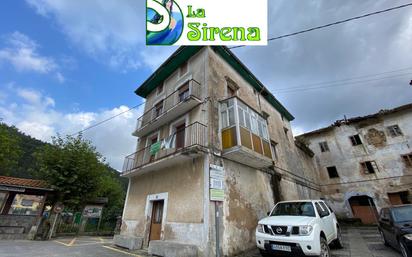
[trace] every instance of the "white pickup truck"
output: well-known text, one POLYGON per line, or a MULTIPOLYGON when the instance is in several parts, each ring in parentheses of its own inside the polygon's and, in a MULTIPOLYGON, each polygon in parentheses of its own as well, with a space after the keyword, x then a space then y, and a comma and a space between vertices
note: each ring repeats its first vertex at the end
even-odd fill
POLYGON ((342 247, 342 239, 340 229, 335 215, 331 209, 321 200, 301 200, 297 201, 286 201, 277 203, 267 217, 259 221, 256 231, 256 242, 262 256, 282 255, 299 256, 313 256, 330 257, 330 253, 329 244, 333 243, 338 248, 342 247))

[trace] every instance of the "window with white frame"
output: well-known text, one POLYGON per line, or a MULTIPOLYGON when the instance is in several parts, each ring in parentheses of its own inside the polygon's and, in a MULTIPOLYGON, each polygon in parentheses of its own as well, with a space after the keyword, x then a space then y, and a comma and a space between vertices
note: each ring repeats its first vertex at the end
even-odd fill
POLYGON ((229 99, 229 100, 221 104, 221 124, 222 128, 225 128, 230 127, 235 125, 235 122, 234 103, 233 99, 229 99))

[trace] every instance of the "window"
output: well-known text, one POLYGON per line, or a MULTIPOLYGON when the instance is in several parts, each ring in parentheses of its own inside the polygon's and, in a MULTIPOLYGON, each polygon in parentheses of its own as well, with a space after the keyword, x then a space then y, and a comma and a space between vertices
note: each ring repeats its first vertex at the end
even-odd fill
POLYGON ((179 76, 181 77, 187 73, 188 69, 188 64, 189 63, 185 62, 180 66, 180 72, 179 76))
POLYGON ((332 167, 327 167, 328 174, 330 178, 339 178, 339 173, 338 175, 337 168, 334 166, 330 166, 332 167))
POLYGON ((320 207, 321 206, 324 211, 327 217, 329 215, 330 213, 328 209, 328 208, 325 203, 321 202, 319 202, 320 207))
POLYGON ((398 125, 391 125, 393 126, 388 126, 387 128, 388 132, 391 137, 395 137, 402 136, 403 134, 401 130, 398 125))
POLYGON ((34 195, 16 194, 11 207, 8 214, 27 215, 38 215, 41 210, 41 208, 43 200, 43 196, 34 195))
POLYGON ((226 128, 235 125, 234 108, 233 99, 228 99, 230 100, 226 102, 221 105, 222 106, 221 110, 221 114, 222 128, 226 128))
POLYGON ((289 139, 288 134, 288 129, 284 127, 283 130, 284 128, 284 132, 287 139, 289 139))
POLYGON ((154 118, 156 118, 160 116, 163 112, 163 100, 161 101, 155 105, 154 112, 154 118))
POLYGON ((164 87, 163 83, 161 84, 157 87, 157 95, 161 94, 163 91, 164 87))
POLYGON ((401 156, 404 162, 407 167, 412 167, 412 153, 404 155, 401 156))
POLYGON ((278 159, 277 146, 278 143, 272 140, 271 141, 271 145, 273 157, 274 160, 277 160, 278 159))
POLYGON ((7 199, 7 195, 9 195, 5 192, 0 192, 0 214, 2 211, 2 209, 7 199))
POLYGON ((357 134, 358 135, 354 135, 349 137, 353 146, 361 145, 362 143, 360 136, 357 134))
POLYGON ((328 145, 326 141, 322 142, 319 143, 319 145, 322 153, 323 152, 328 152, 329 150, 329 149, 328 145))
POLYGON ((313 206, 311 202, 286 202, 282 203, 278 203, 275 208, 270 215, 271 216, 303 216, 316 217, 315 212, 313 206))
POLYGON ((377 170, 378 172, 378 168, 377 165, 375 161, 365 161, 367 162, 362 162, 361 164, 362 170, 364 174, 374 174, 377 170))
POLYGON ((327 209, 323 209, 323 207, 316 202, 315 205, 317 211, 320 217, 324 217, 329 215, 330 214, 328 210, 327 209))
POLYGON ((184 101, 188 98, 189 98, 189 82, 186 83, 178 89, 178 94, 179 102, 183 102, 184 101))
POLYGON ((236 95, 236 90, 229 86, 227 86, 227 97, 232 97, 236 95))

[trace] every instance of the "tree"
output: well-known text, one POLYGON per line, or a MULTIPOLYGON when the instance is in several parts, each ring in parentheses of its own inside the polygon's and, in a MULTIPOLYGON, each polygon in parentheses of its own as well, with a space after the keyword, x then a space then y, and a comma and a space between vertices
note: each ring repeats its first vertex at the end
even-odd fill
POLYGON ((11 133, 12 130, 18 131, 15 127, 8 127, 7 125, 0 122, 0 175, 10 176, 18 167, 18 163, 22 154, 22 151, 20 145, 20 139, 15 133, 11 133))
POLYGON ((102 181, 105 176, 106 166, 100 153, 98 153, 90 141, 83 139, 81 134, 76 137, 68 136, 64 139, 59 136, 53 138, 53 144, 44 146, 34 154, 35 160, 35 170, 41 178, 48 182, 57 194, 57 199, 69 208, 78 209, 88 200, 92 200, 99 195, 99 191, 103 190, 99 187, 103 185, 102 181))

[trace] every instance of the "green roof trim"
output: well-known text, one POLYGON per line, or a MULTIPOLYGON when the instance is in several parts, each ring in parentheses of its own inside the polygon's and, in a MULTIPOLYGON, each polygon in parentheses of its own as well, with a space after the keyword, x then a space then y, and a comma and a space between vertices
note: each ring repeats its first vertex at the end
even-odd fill
POLYGON ((154 73, 138 88, 135 91, 136 94, 144 98, 145 98, 162 82, 166 79, 187 60, 198 52, 203 46, 193 46, 185 47, 181 47, 172 54, 154 73))
MULTIPOLYGON (((205 46, 182 46, 175 52, 134 92, 138 95, 145 98, 163 81, 171 75, 177 68, 205 46)), ((249 83, 276 109, 289 121, 295 120, 293 116, 253 74, 227 47, 221 46, 212 46, 212 49, 230 65, 249 83)))

